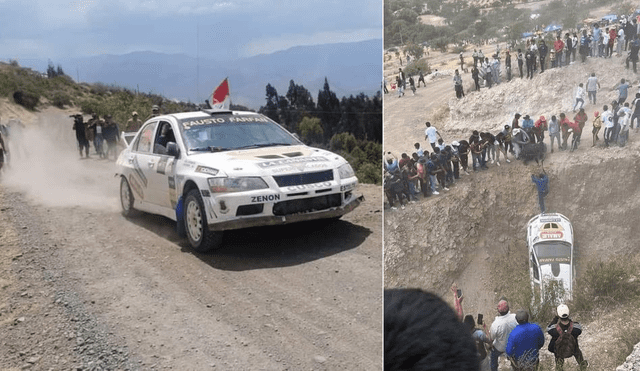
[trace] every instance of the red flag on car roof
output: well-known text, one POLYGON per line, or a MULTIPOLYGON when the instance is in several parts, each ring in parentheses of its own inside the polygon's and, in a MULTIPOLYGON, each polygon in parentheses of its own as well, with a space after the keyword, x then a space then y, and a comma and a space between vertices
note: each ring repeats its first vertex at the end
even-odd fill
POLYGON ((228 78, 225 78, 220 84, 217 88, 215 88, 212 94, 211 104, 213 108, 224 109, 229 109, 229 89, 228 78))

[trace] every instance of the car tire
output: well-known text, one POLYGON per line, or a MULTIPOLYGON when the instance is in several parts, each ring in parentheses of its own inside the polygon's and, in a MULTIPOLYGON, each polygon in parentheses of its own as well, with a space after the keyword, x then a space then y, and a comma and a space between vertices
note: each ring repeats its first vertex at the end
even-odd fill
POLYGON ((128 218, 135 216, 138 212, 133 207, 135 199, 128 182, 124 176, 121 177, 120 192, 120 198, 122 211, 122 215, 128 218))
POLYGON ((187 237, 191 246, 196 252, 203 253, 209 253, 221 247, 222 241, 223 233, 208 230, 208 223, 203 201, 200 194, 199 190, 193 189, 186 195, 184 206, 184 224, 187 237))

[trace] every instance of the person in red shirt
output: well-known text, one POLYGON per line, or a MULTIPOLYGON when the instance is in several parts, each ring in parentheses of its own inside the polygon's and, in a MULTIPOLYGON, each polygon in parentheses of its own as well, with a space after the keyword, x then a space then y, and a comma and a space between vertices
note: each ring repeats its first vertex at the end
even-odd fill
POLYGON ((544 138, 544 131, 548 130, 548 126, 546 120, 544 116, 540 116, 539 120, 538 120, 534 123, 534 127, 533 132, 535 134, 536 138, 536 142, 539 143, 543 142, 544 138))
POLYGON ((568 119, 564 113, 560 113, 560 126, 562 134, 562 139, 563 141, 561 147, 562 151, 567 149, 567 142, 570 135, 569 129, 571 129, 570 124, 572 124, 568 119))
POLYGON ((408 153, 402 153, 401 158, 399 162, 399 168, 401 169, 410 162, 410 157, 406 154, 408 153))
POLYGON ((554 49, 556 53, 557 59, 557 66, 560 67, 562 66, 562 58, 564 46, 565 46, 563 41, 561 40, 561 36, 559 35, 558 34, 557 39, 554 43, 554 49))
POLYGON ((606 55, 608 55, 610 59, 611 58, 613 51, 614 42, 617 37, 617 31, 615 27, 611 27, 609 30, 609 41, 607 47, 607 51, 606 55))
POLYGON ((579 143, 582 130, 577 122, 572 122, 568 121, 569 130, 569 133, 573 133, 570 152, 573 152, 577 147, 579 143))

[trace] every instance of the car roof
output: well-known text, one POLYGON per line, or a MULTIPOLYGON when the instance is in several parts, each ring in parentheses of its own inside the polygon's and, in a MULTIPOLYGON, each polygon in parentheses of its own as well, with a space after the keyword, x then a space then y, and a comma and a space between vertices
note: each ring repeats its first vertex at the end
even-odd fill
MULTIPOLYGON (((175 113, 163 115, 164 116, 171 116, 179 120, 183 119, 198 118, 209 118, 218 114, 228 114, 230 113, 234 115, 259 115, 258 113, 249 111, 240 111, 207 109, 207 110, 196 111, 175 113)), ((162 117, 161 115, 157 117, 162 117)))

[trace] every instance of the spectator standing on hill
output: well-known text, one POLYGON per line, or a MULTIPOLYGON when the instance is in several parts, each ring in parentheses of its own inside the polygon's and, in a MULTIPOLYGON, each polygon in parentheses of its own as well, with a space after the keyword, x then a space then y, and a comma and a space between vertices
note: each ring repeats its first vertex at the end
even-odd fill
POLYGON ((608 106, 604 104, 603 111, 602 116, 601 116, 604 127, 604 141, 605 147, 609 147, 609 143, 612 138, 612 134, 614 126, 612 113, 608 110, 608 106))
POLYGON ((500 62, 497 54, 494 54, 491 63, 491 67, 492 81, 496 84, 500 84, 500 62))
POLYGON ((516 113, 514 116, 514 120, 513 118, 511 128, 513 129, 520 128, 519 121, 519 120, 521 116, 519 113, 516 113))
POLYGON ((458 69, 456 69, 454 73, 453 82, 454 80, 454 88, 456 93, 456 97, 459 99, 465 96, 464 94, 463 87, 462 79, 459 73, 458 69))
POLYGON ((599 140, 598 133, 600 130, 602 126, 602 119, 599 112, 595 110, 594 115, 594 119, 592 125, 593 125, 592 134, 592 147, 594 147, 597 140, 599 140))
MULTIPOLYGON (((624 147, 628 139, 629 128, 630 116, 630 110, 626 110, 628 111, 623 111, 619 113, 620 131, 617 140, 619 146, 624 147)), ((628 109, 628 103, 625 103, 625 105, 628 109)))
POLYGON ((419 157, 416 167, 418 175, 418 179, 420 187, 421 193, 422 191, 424 197, 428 197, 430 194, 430 188, 428 171, 427 166, 427 159, 424 157, 419 157))
POLYGON ((620 83, 613 88, 619 90, 618 104, 622 104, 626 101, 628 94, 628 90, 631 85, 623 78, 620 83))
POLYGON ((521 50, 522 49, 518 49, 517 57, 517 61, 519 70, 520 78, 522 79, 524 75, 523 72, 524 56, 521 50))
POLYGON ((89 129, 93 131, 94 135, 94 144, 96 151, 100 158, 105 158, 105 153, 103 149, 103 141, 104 143, 103 130, 104 122, 100 119, 99 119, 98 115, 94 113, 93 117, 90 121, 89 129))
POLYGON ((474 49, 474 51, 472 55, 474 62, 474 67, 476 67, 478 63, 478 53, 477 49, 474 49))
POLYGON ((560 124, 555 115, 552 115, 548 125, 549 130, 550 142, 550 153, 554 152, 553 146, 554 142, 554 140, 557 141, 558 147, 558 149, 561 149, 560 128, 560 124))
POLYGON ((532 79, 533 77, 535 60, 536 58, 534 50, 528 49, 525 55, 527 71, 527 78, 532 79))
POLYGON ((485 60, 482 66, 484 74, 485 81, 485 85, 489 88, 491 88, 493 82, 492 79, 492 72, 491 65, 487 57, 485 60))
POLYGON ((541 69, 540 73, 543 73, 545 68, 545 60, 548 52, 548 48, 543 38, 540 42, 540 46, 538 48, 539 55, 540 61, 540 65, 541 69))
POLYGON ((571 62, 571 56, 573 49, 575 45, 571 36, 568 32, 565 35, 565 55, 564 59, 565 61, 565 65, 569 65, 571 62))
POLYGON ((441 172, 444 172, 439 167, 437 163, 437 154, 434 152, 430 154, 430 158, 428 162, 427 161, 427 166, 428 174, 430 178, 431 190, 432 195, 438 195, 439 193, 436 188, 436 186, 438 183, 437 175, 441 172))
POLYGON ((118 124, 112 121, 112 117, 110 114, 104 115, 105 123, 103 130, 104 134, 104 138, 107 143, 107 147, 106 158, 109 159, 112 153, 115 161, 117 158, 117 152, 116 148, 119 137, 119 129, 118 124))
POLYGON ((584 94, 585 96, 584 86, 581 82, 576 90, 575 99, 575 103, 573 108, 573 112, 575 112, 578 105, 579 103, 581 109, 584 105, 584 94))
POLYGON ((636 133, 640 127, 640 93, 636 93, 635 98, 632 103, 633 111, 633 113, 630 120, 630 128, 633 128, 633 124, 635 120, 636 124, 636 133))
POLYGON ((596 104, 596 94, 598 89, 600 89, 600 85, 596 76, 595 77, 595 73, 591 73, 591 75, 588 79, 586 84, 586 88, 588 95, 589 100, 591 104, 596 104))
POLYGON ((572 42, 572 47, 571 52, 573 61, 575 62, 576 60, 576 54, 578 47, 578 43, 579 41, 578 36, 576 32, 574 32, 571 38, 572 42))
POLYGON ((569 309, 564 303, 557 307, 557 314, 547 328, 547 332, 552 338, 547 349, 555 355, 556 370, 563 371, 564 362, 566 358, 575 357, 581 371, 586 370, 589 362, 585 360, 578 343, 578 338, 582 331, 581 325, 577 322, 572 321, 569 315, 569 309))
POLYGON ((600 28, 598 23, 596 22, 593 27, 592 34, 592 45, 591 56, 596 57, 600 57, 598 46, 598 45, 601 41, 601 37, 602 31, 600 28))
POLYGON ((478 61, 480 65, 485 61, 485 57, 481 49, 480 49, 478 53, 478 61))
POLYGON ((581 128, 578 126, 577 122, 573 122, 569 121, 568 123, 569 127, 569 133, 572 134, 571 146, 570 147, 570 152, 572 152, 577 149, 577 147, 580 141, 581 132, 581 128))
POLYGON ((512 70, 511 59, 511 55, 509 50, 506 51, 505 62, 505 66, 507 78, 507 81, 511 81, 512 77, 512 70))
POLYGON ((515 153, 513 149, 512 138, 512 130, 509 125, 505 125, 503 130, 500 132, 503 133, 503 141, 505 150, 510 153, 515 153))
POLYGON ((423 84, 425 88, 426 86, 426 84, 423 72, 420 69, 419 72, 419 77, 417 86, 419 89, 421 81, 423 84))
POLYGON ((564 50, 565 45, 561 38, 560 34, 558 34, 554 43, 554 50, 556 54, 556 63, 557 67, 562 67, 562 58, 564 50))
POLYGON ((571 123, 564 113, 560 113, 560 127, 562 135, 562 144, 560 148, 560 149, 565 150, 567 149, 567 142, 571 133, 568 129, 571 129, 571 123))
POLYGON ((505 353, 508 340, 510 333, 518 324, 515 317, 515 314, 509 312, 509 304, 505 299, 499 301, 497 308, 499 314, 494 320, 490 328, 490 337, 493 342, 493 347, 491 353, 491 371, 498 371, 498 360, 499 356, 505 353))
POLYGON ((95 112, 91 114, 92 116, 85 124, 85 133, 86 137, 89 142, 94 144, 94 147, 96 151, 96 154, 98 154, 96 145, 95 136, 95 123, 99 120, 98 116, 95 112))
POLYGON ((617 33, 615 25, 614 27, 609 28, 609 41, 607 47, 607 53, 608 57, 612 57, 613 51, 614 43, 617 37, 617 33))
POLYGON ((159 106, 157 105, 153 105, 152 108, 152 112, 145 120, 145 122, 150 119, 154 117, 156 117, 160 115, 159 110, 159 106))
POLYGON ((435 152, 437 139, 439 138, 442 139, 441 135, 439 133, 436 129, 435 127, 431 126, 431 122, 426 122, 425 125, 426 125, 425 134, 425 140, 428 139, 431 146, 434 152, 435 152))
POLYGON ((617 40, 616 51, 618 55, 622 55, 623 47, 625 43, 625 35, 624 28, 622 27, 618 27, 617 34, 617 40))
POLYGON ((487 357, 487 352, 485 344, 491 344, 491 340, 487 334, 486 324, 484 322, 482 329, 476 327, 475 321, 472 315, 465 315, 463 322, 471 334, 474 340, 476 345, 478 358, 480 363, 480 371, 490 370, 490 361, 487 357))
POLYGON ((590 38, 587 34, 587 30, 583 30, 582 35, 580 39, 580 51, 579 51, 581 58, 581 62, 584 63, 586 62, 586 57, 588 56, 590 49, 589 47, 590 43, 590 38))
POLYGON ((138 117, 138 113, 134 110, 131 115, 133 116, 127 121, 125 129, 126 132, 137 132, 140 128, 142 126, 142 122, 138 117))
POLYGON ((398 94, 398 98, 402 97, 404 94, 404 89, 403 82, 400 76, 397 76, 396 79, 396 85, 398 94))
MULTIPOLYGON (((629 60, 631 61, 633 65, 633 69, 634 73, 637 73, 637 65, 639 57, 638 54, 640 50, 640 40, 638 39, 638 35, 635 35, 633 40, 630 44, 629 60)), ((628 62, 627 64, 627 68, 629 68, 628 62)))
POLYGON ((540 118, 534 123, 534 127, 533 132, 535 135, 536 139, 535 141, 539 143, 543 142, 544 138, 544 132, 548 130, 548 125, 545 117, 544 116, 540 116, 540 118))
POLYGON ((602 35, 600 49, 600 53, 603 58, 609 57, 608 56, 608 46, 610 37, 609 34, 609 28, 606 28, 602 35))
POLYGON ((506 145, 504 141, 505 137, 503 130, 496 135, 495 136, 497 150, 496 153, 496 163, 499 167, 500 165, 500 154, 501 152, 504 156, 506 162, 509 163, 511 162, 508 158, 506 147, 506 145))
MULTIPOLYGON (((588 117, 584 109, 585 108, 581 108, 578 113, 574 116, 574 120, 577 125, 579 129, 580 133, 577 138, 577 144, 581 144, 580 143, 581 134, 585 126, 588 119, 588 117)), ((574 136, 575 138, 576 134, 574 131, 574 136)))
POLYGON ((479 76, 479 71, 476 65, 472 69, 472 78, 474 81, 476 91, 479 91, 480 89, 479 76))
POLYGON ((410 87, 412 91, 412 95, 416 96, 416 89, 415 82, 412 76, 410 75, 408 80, 410 85, 410 87))
MULTIPOLYGON (((83 120, 83 116, 80 114, 70 115, 70 117, 74 118, 73 130, 75 130, 77 142, 78 142, 79 154, 82 159, 82 153, 84 148, 86 158, 89 158, 89 144, 86 138, 85 132, 86 128, 83 120)), ((5 147, 2 145, 3 149, 5 147)))
POLYGON ((539 351, 544 344, 545 340, 544 334, 541 328, 536 323, 529 323, 529 315, 526 310, 521 309, 516 312, 516 320, 518 324, 511 332, 509 336, 506 348, 506 353, 510 360, 515 371, 535 371, 539 363, 539 351))
MULTIPOLYGON (((468 156, 470 152, 470 148, 469 144, 467 140, 460 140, 458 143, 458 155, 460 159, 460 165, 466 175, 470 175, 468 171, 468 156)), ((455 141, 451 144, 453 144, 456 143, 455 141)))

